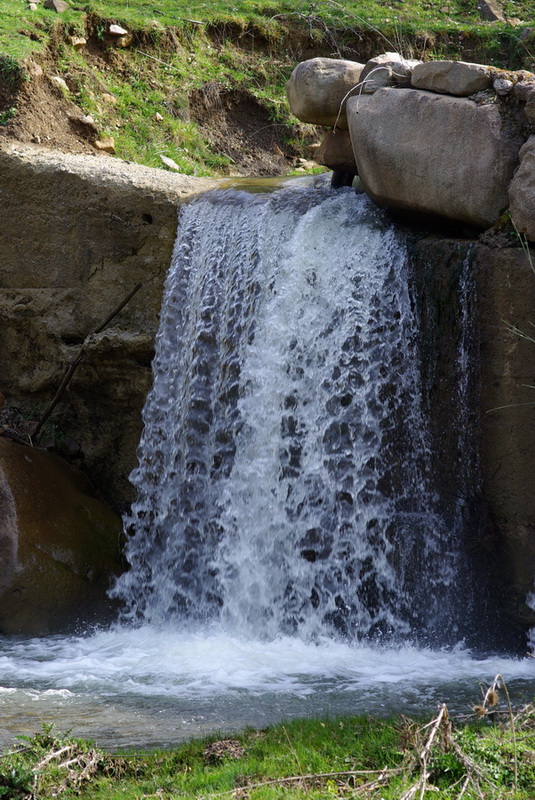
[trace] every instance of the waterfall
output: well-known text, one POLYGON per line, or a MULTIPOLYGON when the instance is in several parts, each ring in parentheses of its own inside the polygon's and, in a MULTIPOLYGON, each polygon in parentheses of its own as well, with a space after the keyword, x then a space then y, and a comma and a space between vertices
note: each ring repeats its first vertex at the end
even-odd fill
MULTIPOLYGON (((284 633, 314 642, 325 636, 350 640, 416 640, 439 645, 458 635, 461 611, 459 521, 446 513, 433 476, 436 466, 422 382, 418 308, 404 238, 366 198, 349 190, 288 188, 266 195, 230 190, 206 194, 181 208, 178 235, 166 284, 154 365, 154 384, 146 403, 138 466, 130 476, 138 495, 127 521, 129 570, 118 581, 112 593, 123 600, 125 619, 161 624, 174 620, 185 626, 218 626, 226 631, 270 640, 284 633)), ((466 376, 466 340, 459 343, 460 392, 466 376)))
MULTIPOLYGON (((484 517, 479 488, 475 363, 477 339, 470 251, 460 243, 447 250, 444 263, 413 249, 413 235, 392 227, 386 214, 349 189, 290 187, 264 195, 231 190, 203 195, 180 209, 177 241, 166 284, 154 362, 154 383, 146 403, 138 466, 131 476, 138 496, 126 521, 128 570, 117 581, 111 593, 122 601, 122 619, 108 627, 68 637, 0 637, 2 736, 33 735, 36 719, 44 719, 111 748, 158 748, 197 736, 231 731, 302 716, 430 713, 442 702, 461 714, 473 702, 478 683, 505 675, 512 698, 533 697, 533 661, 502 655, 521 651, 500 622, 500 595, 492 581, 492 567, 477 541, 484 517)), ((16 507, 0 476, 0 511, 16 533, 16 507)), ((16 569, 15 535, 5 548, 16 569)))

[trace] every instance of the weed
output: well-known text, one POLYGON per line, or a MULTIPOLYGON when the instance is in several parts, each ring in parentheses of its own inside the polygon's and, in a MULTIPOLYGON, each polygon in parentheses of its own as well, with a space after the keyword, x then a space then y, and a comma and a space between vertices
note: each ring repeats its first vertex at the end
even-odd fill
POLYGON ((11 119, 15 116, 17 109, 14 107, 10 107, 1 113, 0 111, 0 126, 4 126, 8 124, 11 119))
POLYGON ((253 800, 305 800, 326 800, 331 797, 373 800, 410 800, 431 796, 446 800, 514 797, 518 800, 530 800, 535 779, 535 707, 531 704, 513 711, 504 679, 498 674, 477 703, 485 713, 455 722, 443 703, 435 717, 425 723, 404 719, 398 723, 353 717, 321 720, 295 720, 260 731, 249 729, 231 739, 210 738, 190 742, 172 750, 133 755, 108 755, 86 742, 55 734, 51 725, 33 737, 25 737, 0 759, 0 798, 7 800, 40 800, 61 795, 67 800, 74 797, 109 800, 120 797, 130 800, 141 797, 222 798, 249 797, 253 800))
POLYGON ((17 87, 26 77, 24 69, 17 59, 12 56, 0 53, 0 80, 11 87, 17 87))

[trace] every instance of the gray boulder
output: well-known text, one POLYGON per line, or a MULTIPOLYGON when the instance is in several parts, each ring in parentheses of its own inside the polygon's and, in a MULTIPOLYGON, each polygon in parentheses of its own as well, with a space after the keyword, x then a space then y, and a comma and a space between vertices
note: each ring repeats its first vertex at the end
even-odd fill
POLYGON ((357 170, 349 132, 346 130, 338 130, 335 132, 326 132, 319 147, 314 156, 316 162, 334 171, 339 171, 352 174, 356 174, 357 170))
POLYGON ((417 64, 414 68, 411 81, 413 88, 420 89, 457 96, 467 96, 486 89, 492 85, 492 76, 489 68, 483 65, 457 61, 441 60, 417 64))
POLYGON ((409 86, 411 82, 411 78, 414 67, 421 62, 414 60, 409 60, 405 59, 399 54, 395 52, 387 52, 371 59, 367 62, 361 74, 362 90, 365 93, 372 93, 380 88, 397 85, 404 86, 409 86))
POLYGON ((476 226, 487 227, 493 224, 508 205, 507 189, 516 165, 522 140, 504 131, 498 109, 493 105, 478 105, 468 99, 443 96, 424 91, 381 89, 374 94, 350 99, 348 103, 348 120, 359 175, 364 189, 378 204, 423 213, 431 213, 476 226))
POLYGON ((517 230, 531 240, 535 242, 535 134, 527 140, 520 151, 520 165, 509 187, 510 213, 517 230))
POLYGON ((287 93, 290 107, 295 116, 302 121, 319 125, 347 128, 347 121, 344 98, 352 92, 357 93, 363 64, 347 60, 323 58, 318 57, 299 63, 292 72, 287 89, 287 93))

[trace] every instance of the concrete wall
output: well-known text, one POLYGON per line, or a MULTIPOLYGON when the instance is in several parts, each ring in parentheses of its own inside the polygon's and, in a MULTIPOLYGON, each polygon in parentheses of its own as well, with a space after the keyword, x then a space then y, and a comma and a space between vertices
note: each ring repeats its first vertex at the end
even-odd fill
POLYGON ((77 345, 101 323, 139 281, 144 285, 131 302, 88 349, 88 354, 49 423, 62 435, 72 436, 81 444, 88 472, 99 491, 116 508, 125 508, 132 496, 127 476, 135 464, 135 453, 141 429, 141 411, 150 385, 154 335, 157 329, 163 285, 174 242, 179 204, 193 195, 214 186, 216 182, 133 165, 106 157, 66 155, 21 145, 0 148, 0 389, 9 404, 21 408, 27 416, 37 420, 59 385, 67 363, 78 353, 77 345))

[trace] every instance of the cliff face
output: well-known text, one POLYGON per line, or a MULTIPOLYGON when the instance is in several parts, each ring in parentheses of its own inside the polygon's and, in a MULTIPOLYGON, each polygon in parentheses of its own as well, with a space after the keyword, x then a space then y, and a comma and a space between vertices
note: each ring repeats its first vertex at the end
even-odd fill
MULTIPOLYGON (((86 356, 50 421, 50 428, 79 440, 87 471, 99 493, 118 511, 127 507, 132 498, 128 475, 133 467, 141 428, 141 412, 151 380, 151 361, 164 280, 176 233, 177 207, 192 195, 216 185, 214 181, 186 177, 91 156, 68 156, 19 145, 0 149, 0 389, 10 405, 20 408, 31 419, 38 419, 60 383, 66 363, 76 355, 87 334, 96 328, 139 281, 144 285, 115 320, 86 344, 86 356)), ((447 338, 451 308, 447 282, 470 247, 477 278, 477 346, 480 352, 480 386, 476 412, 480 415, 483 486, 479 513, 484 514, 486 535, 478 545, 488 549, 512 589, 507 598, 513 617, 532 623, 524 598, 532 588, 535 571, 535 501, 530 482, 535 466, 535 423, 530 405, 534 392, 523 384, 533 384, 534 345, 508 331, 503 320, 528 332, 535 319, 535 279, 522 249, 492 249, 478 242, 437 237, 420 239, 416 246, 417 267, 423 285, 435 274, 434 300, 447 338)), ((428 385, 438 394, 448 385, 448 351, 428 385)), ((448 415, 455 414, 455 402, 445 401, 448 415)))
POLYGON ((116 610, 106 594, 114 573, 120 572, 121 519, 95 497, 88 479, 59 458, 40 449, 25 447, 0 437, 0 632, 4 634, 40 635, 74 630, 81 625, 100 622, 112 617, 116 610))
POLYGON ((214 185, 215 181, 186 177, 95 156, 67 155, 16 144, 0 150, 0 352, 0 389, 10 405, 20 408, 30 419, 38 419, 59 385, 67 364, 76 356, 85 337, 101 323, 139 281, 143 287, 110 326, 87 342, 86 357, 44 434, 70 435, 81 444, 87 470, 99 491, 117 510, 125 507, 131 498, 127 477, 135 462, 135 452, 141 428, 141 411, 151 380, 151 362, 164 280, 176 233, 178 205, 189 197, 214 185))
POLYGON ((526 605, 526 597, 533 590, 535 571, 535 499, 530 478, 535 468, 535 428, 533 379, 535 360, 535 344, 510 329, 511 324, 529 336, 535 319, 535 280, 529 260, 521 248, 492 248, 479 241, 432 236, 419 239, 412 247, 418 297, 424 332, 422 347, 424 391, 433 410, 432 423, 438 479, 453 502, 462 501, 468 515, 468 535, 463 547, 476 568, 491 576, 491 602, 498 603, 514 625, 535 625, 535 612, 526 605), (469 338, 464 344, 469 351, 468 407, 463 410, 455 383, 464 318, 469 338), (463 434, 456 429, 467 423, 474 426, 480 453, 475 455, 463 447, 463 434), (471 468, 481 472, 481 486, 470 487, 468 478, 471 468), (462 270, 470 276, 471 290, 463 294, 460 287, 462 270))

